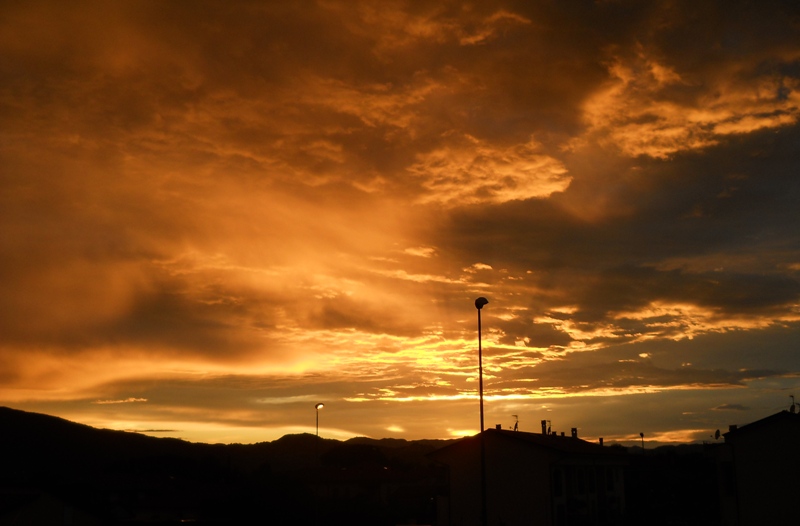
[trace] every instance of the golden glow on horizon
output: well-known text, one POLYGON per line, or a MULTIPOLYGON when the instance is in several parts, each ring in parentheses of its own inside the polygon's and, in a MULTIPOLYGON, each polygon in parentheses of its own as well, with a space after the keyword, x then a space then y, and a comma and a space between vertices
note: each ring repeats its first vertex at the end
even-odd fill
POLYGON ((450 437, 457 438, 472 436, 478 433, 478 428, 474 429, 448 429, 447 431, 450 437))
MULTIPOLYGON (((653 443, 657 445, 667 443, 688 443, 700 440, 705 439, 708 434, 708 430, 696 429, 680 429, 666 432, 651 432, 645 433, 644 439, 645 449, 650 443, 650 447, 657 447, 653 443)), ((637 433, 637 434, 609 436, 603 438, 607 441, 619 442, 626 443, 633 443, 630 445, 641 445, 642 441, 642 437, 637 433)))

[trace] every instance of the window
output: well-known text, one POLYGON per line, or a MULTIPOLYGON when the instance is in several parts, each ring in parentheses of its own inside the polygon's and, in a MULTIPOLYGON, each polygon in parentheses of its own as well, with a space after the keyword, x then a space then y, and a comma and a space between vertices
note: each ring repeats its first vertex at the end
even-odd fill
POLYGON ((552 489, 554 497, 563 497, 563 477, 562 472, 558 467, 553 471, 552 480, 552 489))

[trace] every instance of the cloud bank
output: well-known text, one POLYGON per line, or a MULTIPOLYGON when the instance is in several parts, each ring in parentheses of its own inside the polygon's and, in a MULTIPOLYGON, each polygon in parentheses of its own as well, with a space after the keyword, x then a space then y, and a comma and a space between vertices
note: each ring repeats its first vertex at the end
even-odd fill
POLYGON ((777 1, 732 7, 722 2, 597 2, 578 5, 547 2, 240 2, 7 2, 0 17, 0 163, 0 280, 0 396, 7 404, 119 429, 173 429, 191 440, 256 441, 311 429, 315 402, 327 403, 321 425, 330 436, 370 435, 436 438, 477 431, 475 296, 490 298, 483 313, 488 413, 501 424, 517 413, 523 426, 550 417, 589 436, 656 435, 703 438, 733 411, 752 421, 786 406, 800 375, 800 251, 796 146, 800 138, 800 10, 795 2, 777 1))

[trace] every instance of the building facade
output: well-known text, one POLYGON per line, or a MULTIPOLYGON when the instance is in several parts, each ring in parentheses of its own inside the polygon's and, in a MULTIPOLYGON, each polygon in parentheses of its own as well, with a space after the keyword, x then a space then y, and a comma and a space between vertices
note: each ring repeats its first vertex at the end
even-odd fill
POLYGON ((624 484, 625 455, 612 448, 578 439, 575 429, 570 436, 543 433, 538 434, 498 429, 490 429, 439 450, 431 456, 448 467, 449 493, 445 510, 440 511, 439 526, 479 526, 483 523, 482 501, 485 487, 486 517, 488 526, 537 526, 610 525, 621 524, 625 511, 624 484), (481 473, 481 439, 485 453, 485 477, 481 473))
POLYGON ((724 434, 725 442, 719 453, 718 461, 720 485, 719 491, 722 514, 722 524, 726 526, 744 526, 769 524, 775 526, 788 526, 800 524, 800 415, 792 411, 783 411, 741 427, 733 426, 724 434))

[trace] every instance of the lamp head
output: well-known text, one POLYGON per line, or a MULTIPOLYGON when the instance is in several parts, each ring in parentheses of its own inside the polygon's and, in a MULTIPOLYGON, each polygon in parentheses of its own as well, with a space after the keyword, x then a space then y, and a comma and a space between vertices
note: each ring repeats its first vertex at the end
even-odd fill
POLYGON ((485 297, 480 297, 475 300, 475 307, 479 310, 481 310, 483 306, 489 303, 489 302, 485 297))
POLYGON ((315 409, 319 410, 320 409, 324 407, 324 405, 323 403, 319 403, 315 405, 315 409))

